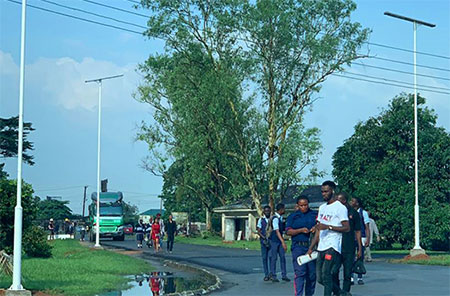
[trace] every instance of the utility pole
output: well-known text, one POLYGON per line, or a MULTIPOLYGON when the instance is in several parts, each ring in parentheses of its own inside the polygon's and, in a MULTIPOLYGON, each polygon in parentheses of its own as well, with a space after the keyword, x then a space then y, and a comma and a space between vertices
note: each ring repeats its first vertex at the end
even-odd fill
POLYGON ((88 185, 84 186, 84 194, 83 203, 82 216, 84 219, 85 215, 85 211, 86 195, 88 186, 86 186, 88 185))
POLYGON ((19 120, 18 143, 17 174, 17 188, 16 203, 14 215, 14 235, 13 258, 13 275, 11 287, 6 292, 6 296, 15 295, 31 296, 31 291, 25 290, 24 289, 21 283, 22 277, 21 271, 22 255, 22 226, 23 218, 22 197, 22 180, 23 146, 23 114, 25 63, 25 50, 26 16, 26 0, 22 0, 21 35, 20 60, 20 74, 19 97, 19 120))
POLYGON ((101 184, 100 175, 100 156, 101 134, 101 113, 102 91, 102 81, 104 80, 122 77, 124 74, 119 75, 111 76, 99 78, 98 79, 86 80, 85 83, 97 82, 99 88, 98 93, 98 133, 97 142, 98 146, 97 153, 97 196, 96 207, 97 211, 96 216, 96 240, 95 247, 100 247, 100 188, 101 184))
POLYGON ((417 86, 416 63, 416 37, 417 25, 422 25, 434 28, 436 25, 419 20, 396 14, 389 12, 385 12, 384 15, 407 21, 413 23, 413 56, 414 78, 414 151, 415 189, 415 199, 414 214, 415 236, 415 243, 414 248, 410 250, 411 257, 416 255, 425 254, 425 251, 420 247, 419 218, 419 210, 418 187, 419 178, 418 173, 418 127, 417 104, 417 86))

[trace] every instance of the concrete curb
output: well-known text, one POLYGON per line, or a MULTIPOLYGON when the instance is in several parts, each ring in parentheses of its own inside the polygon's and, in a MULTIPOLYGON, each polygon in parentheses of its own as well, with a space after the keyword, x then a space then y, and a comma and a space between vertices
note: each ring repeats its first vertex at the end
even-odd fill
MULTIPOLYGON (((188 290, 186 291, 167 294, 165 295, 172 296, 189 296, 204 295, 212 292, 221 288, 222 284, 221 280, 218 276, 204 268, 194 266, 182 263, 177 262, 167 259, 162 256, 155 256, 154 259, 163 259, 164 264, 171 267, 199 273, 203 274, 207 277, 211 279, 216 282, 214 284, 205 289, 188 290)), ((136 251, 136 249, 120 246, 104 245, 108 248, 115 249, 120 249, 130 251, 136 251)), ((143 252, 143 258, 145 261, 145 257, 149 255, 144 253, 143 252)))

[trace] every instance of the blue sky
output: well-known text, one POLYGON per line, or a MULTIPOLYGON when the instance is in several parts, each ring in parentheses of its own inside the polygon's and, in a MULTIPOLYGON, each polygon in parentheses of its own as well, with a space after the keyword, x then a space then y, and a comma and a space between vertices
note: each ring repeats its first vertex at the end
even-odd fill
MULTIPOLYGON (((70 201, 70 205, 75 212, 80 213, 84 185, 89 185, 88 193, 94 190, 96 182, 97 88, 95 84, 85 85, 84 80, 106 75, 125 73, 124 78, 105 82, 103 90, 102 178, 109 178, 109 189, 124 191, 126 199, 137 205, 142 211, 152 207, 159 207, 158 195, 161 191, 163 179, 152 175, 140 168, 140 161, 146 154, 146 145, 134 141, 136 126, 141 120, 152 122, 152 111, 148 106, 134 101, 132 95, 140 81, 140 76, 135 72, 136 64, 143 62, 150 54, 163 50, 163 42, 156 40, 150 40, 138 35, 28 8, 27 12, 25 114, 25 121, 31 121, 36 129, 29 138, 35 143, 35 166, 24 165, 23 173, 26 181, 32 183, 39 196, 58 195, 70 201)), ((395 95, 408 89, 375 84, 338 77, 331 77, 325 84, 312 111, 306 115, 306 125, 320 127, 324 148, 318 166, 331 174, 331 155, 352 133, 356 123, 379 113, 395 95)), ((370 41, 412 50, 413 41, 412 24, 383 16, 385 10, 435 23, 437 28, 418 27, 418 50, 450 57, 450 2, 446 0, 422 0, 372 1, 356 1, 358 7, 352 18, 372 30, 370 41)), ((0 116, 4 117, 16 115, 18 111, 18 92, 20 48, 20 5, 4 0, 0 0, 0 116)), ((62 4, 83 9, 145 26, 146 18, 97 6, 78 0, 52 0, 62 4)), ((450 126, 450 95, 422 92, 428 99, 427 106, 435 109, 439 117, 438 124, 448 130, 450 126)), ((388 72, 367 67, 354 66, 349 71, 365 75, 383 77, 412 83, 412 75, 388 72)), ((368 45, 369 54, 400 61, 412 62, 412 54, 368 45)), ((116 25, 123 25, 74 12, 37 0, 28 0, 29 4, 116 25)), ((450 69, 450 60, 418 55, 417 63, 435 67, 450 69)), ((396 64, 379 60, 364 60, 366 64, 412 72, 412 66, 396 64)), ((449 80, 419 77, 417 83, 437 87, 450 88, 449 80)), ((101 3, 132 10, 132 2, 124 0, 95 0, 101 3)), ((450 72, 418 68, 418 73, 450 79, 450 72)), ((16 160, 6 160, 6 168, 12 177, 16 177, 16 160)))

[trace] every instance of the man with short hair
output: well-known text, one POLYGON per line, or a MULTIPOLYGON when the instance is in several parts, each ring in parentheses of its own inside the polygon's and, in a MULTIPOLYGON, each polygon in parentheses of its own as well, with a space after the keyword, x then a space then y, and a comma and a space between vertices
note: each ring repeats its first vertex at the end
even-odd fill
MULTIPOLYGON (((357 197, 353 197, 351 201, 351 205, 359 214, 361 221, 361 229, 362 251, 362 255, 360 259, 357 260, 365 261, 364 260, 364 255, 365 247, 369 246, 370 242, 370 231, 369 226, 370 222, 368 213, 363 209, 363 204, 361 199, 357 197)), ((363 286, 364 282, 362 278, 362 274, 358 273, 358 284, 363 286)), ((352 283, 353 281, 353 276, 352 278, 352 283)))
POLYGON ((258 220, 257 225, 257 231, 260 238, 261 252, 263 265, 264 275, 265 273, 264 281, 269 281, 270 279, 269 267, 270 257, 270 244, 267 233, 269 227, 271 211, 271 206, 265 206, 263 210, 263 216, 258 220))
MULTIPOLYGON (((357 258, 360 258, 362 254, 361 231, 361 225, 358 212, 351 207, 348 202, 349 196, 344 192, 340 192, 337 196, 338 200, 347 208, 350 228, 350 231, 342 234, 342 244, 341 251, 343 270, 343 286, 342 291, 333 291, 337 295, 350 295, 352 270, 355 259, 355 247, 357 251, 357 258)), ((338 283, 339 288, 339 283, 338 272, 334 276, 334 281, 338 283)))
POLYGON ((316 244, 318 243, 318 255, 316 264, 317 274, 317 281, 324 286, 324 296, 330 296, 333 290, 339 289, 338 284, 333 280, 333 276, 339 271, 341 247, 342 241, 342 233, 350 231, 347 208, 338 201, 334 193, 337 185, 331 181, 327 181, 322 184, 321 190, 323 198, 326 203, 320 206, 318 215, 315 236, 306 254, 311 255, 316 244))
POLYGON ((276 205, 276 210, 275 215, 271 218, 273 231, 270 236, 270 249, 271 256, 270 260, 271 274, 271 278, 272 282, 280 282, 277 278, 276 271, 276 267, 277 257, 280 256, 280 263, 282 280, 288 282, 291 280, 287 277, 286 267, 286 263, 285 254, 287 247, 283 237, 283 233, 285 228, 285 224, 282 216, 285 212, 285 205, 281 203, 276 205))
POLYGON ((173 219, 173 217, 170 213, 168 222, 166 223, 167 239, 167 251, 168 253, 172 253, 174 241, 174 237, 176 233, 177 229, 176 228, 176 223, 173 219))
POLYGON ((295 296, 303 296, 303 289, 305 292, 305 296, 310 296, 314 295, 316 278, 316 262, 313 260, 303 265, 299 265, 297 259, 298 257, 307 253, 309 245, 310 234, 315 231, 314 227, 316 222, 317 213, 309 209, 309 199, 303 195, 297 198, 296 206, 297 210, 295 212, 288 216, 286 223, 286 234, 292 236, 292 245, 291 247, 294 271, 295 274, 294 281, 295 296))
POLYGON ((371 216, 371 213, 367 211, 369 218, 370 223, 369 224, 370 236, 369 247, 368 245, 365 249, 365 258, 366 262, 372 262, 372 258, 370 248, 373 243, 373 239, 376 234, 376 239, 378 243, 380 240, 380 236, 378 228, 374 220, 371 216))

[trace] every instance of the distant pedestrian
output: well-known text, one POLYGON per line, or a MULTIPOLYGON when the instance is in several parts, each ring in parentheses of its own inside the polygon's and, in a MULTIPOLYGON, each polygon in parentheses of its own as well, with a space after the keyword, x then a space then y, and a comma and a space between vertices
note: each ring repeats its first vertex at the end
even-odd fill
POLYGON ((142 243, 144 239, 144 236, 145 226, 142 219, 140 219, 138 224, 135 227, 134 231, 136 234, 137 247, 140 248, 142 248, 142 243))
POLYGON ((169 215, 169 218, 165 226, 167 234, 167 251, 168 253, 172 253, 174 241, 174 238, 176 234, 177 228, 176 223, 173 219, 173 215, 169 215))
POLYGON ((297 261, 297 257, 307 254, 310 240, 310 234, 315 231, 317 213, 309 209, 309 198, 301 196, 297 198, 296 206, 297 210, 288 217, 286 223, 286 234, 292 236, 292 244, 291 248, 294 271, 295 275, 294 282, 295 296, 302 296, 304 290, 304 295, 309 296, 314 295, 316 280, 316 261, 314 260, 300 266, 297 261))
POLYGON ((67 218, 65 218, 64 223, 64 232, 66 235, 70 235, 70 226, 71 224, 69 219, 67 218))
POLYGON ((284 240, 283 235, 285 228, 285 223, 283 217, 282 217, 285 212, 285 205, 281 203, 276 206, 276 211, 274 216, 271 220, 273 229, 270 238, 270 251, 271 255, 270 262, 271 278, 272 282, 280 282, 277 278, 276 265, 278 257, 280 258, 280 264, 281 270, 282 280, 289 282, 290 280, 287 276, 286 268, 286 264, 285 253, 287 249, 287 246, 284 240))
POLYGON ((326 203, 319 207, 318 220, 319 224, 316 225, 316 230, 314 238, 306 254, 311 255, 317 242, 318 255, 316 264, 317 274, 317 281, 324 286, 324 296, 331 296, 332 292, 339 289, 338 283, 334 281, 335 275, 339 270, 341 255, 342 233, 350 231, 347 208, 339 202, 338 202, 334 192, 336 188, 335 182, 327 181, 322 184, 321 190, 323 198, 326 203))
POLYGON ((160 248, 160 233, 161 229, 160 222, 159 224, 160 218, 158 217, 156 217, 152 225, 151 232, 151 234, 153 242, 154 247, 156 252, 159 252, 160 248))
POLYGON ((151 236, 151 231, 152 223, 147 223, 145 224, 144 225, 144 239, 146 242, 148 248, 152 248, 153 246, 153 242, 151 236))
POLYGON ((160 239, 159 237, 160 248, 162 251, 162 245, 163 239, 165 235, 165 227, 163 219, 161 219, 161 215, 159 212, 156 216, 158 219, 159 217, 160 230, 161 228, 160 233, 160 239))
MULTIPOLYGON (((347 208, 349 221, 350 231, 342 233, 342 244, 341 251, 343 270, 343 286, 342 290, 334 290, 333 292, 337 295, 350 295, 352 271, 355 260, 355 249, 356 251, 356 257, 357 259, 361 258, 362 254, 361 229, 361 223, 358 212, 350 206, 348 202, 349 198, 345 192, 340 192, 337 196, 338 200, 347 208)), ((340 287, 339 283, 338 272, 334 276, 334 281, 338 281, 338 287, 340 287)))
MULTIPOLYGON (((369 246, 370 242, 370 231, 369 226, 370 222, 368 213, 363 208, 363 204, 361 199, 356 197, 353 197, 351 201, 351 205, 359 214, 361 221, 361 227, 362 249, 362 255, 358 260, 362 260, 361 264, 363 264, 364 260, 364 256, 365 248, 369 246)), ((363 279, 362 278, 363 275, 360 273, 358 273, 358 281, 357 281, 359 285, 363 285, 364 283, 363 279)), ((354 282, 353 276, 352 278, 352 282, 354 282)))
POLYGON ((369 262, 373 262, 372 261, 371 251, 370 248, 373 243, 373 239, 375 234, 377 238, 376 239, 378 243, 380 240, 380 234, 377 226, 373 218, 371 218, 370 212, 366 212, 368 213, 370 223, 369 224, 370 237, 369 246, 366 247, 365 252, 365 261, 369 262))
POLYGON ((264 277, 264 281, 270 280, 270 274, 269 270, 270 262, 270 247, 269 234, 270 214, 272 210, 269 206, 265 206, 263 210, 264 214, 258 221, 256 228, 258 232, 259 237, 259 241, 261 245, 261 255, 263 262, 264 277))
POLYGON ((80 227, 80 241, 84 241, 85 240, 86 228, 84 224, 81 224, 80 227))
POLYGON ((270 279, 269 264, 270 266, 270 251, 269 230, 270 224, 271 206, 265 206, 263 210, 264 215, 258 220, 257 225, 257 231, 260 239, 261 253, 263 265, 264 275, 264 281, 269 281, 270 279))
POLYGON ((48 226, 49 234, 49 240, 54 240, 55 238, 55 227, 54 223, 53 218, 50 218, 48 226))

